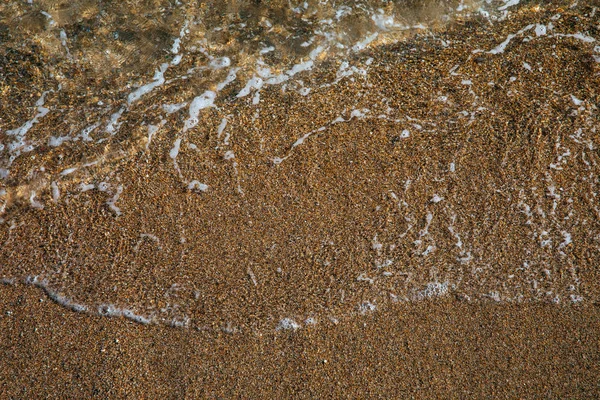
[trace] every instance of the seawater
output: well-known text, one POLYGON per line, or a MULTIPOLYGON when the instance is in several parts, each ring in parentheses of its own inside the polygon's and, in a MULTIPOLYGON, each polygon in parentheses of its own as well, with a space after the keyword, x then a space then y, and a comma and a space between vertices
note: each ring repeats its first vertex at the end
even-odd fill
MULTIPOLYGON (((8 19, 2 46, 37 46, 47 63, 37 67, 43 77, 35 88, 22 88, 22 104, 6 104, 1 111, 9 116, 0 120, 0 216, 7 229, 17 229, 19 221, 13 210, 17 206, 38 209, 77 200, 77 195, 91 191, 105 194, 107 207, 117 218, 127 211, 119 203, 129 184, 120 180, 114 163, 145 151, 163 151, 172 169, 189 191, 210 195, 212 183, 186 174, 180 166, 181 152, 198 150, 189 135, 206 127, 199 125, 210 111, 216 113, 216 135, 223 158, 231 163, 236 193, 244 195, 237 156, 231 144, 237 118, 221 111, 237 101, 257 110, 249 123, 258 124, 266 112, 261 96, 269 87, 294 92, 310 102, 313 90, 368 78, 373 57, 355 57, 363 52, 419 35, 431 35, 456 19, 484 18, 493 23, 511 18, 511 12, 518 9, 520 1, 270 1, 158 1, 146 6, 134 1, 104 2, 77 0, 62 6, 53 1, 6 2, 0 10, 8 19), (168 150, 152 147, 174 115, 181 115, 168 150), (334 71, 329 80, 314 82, 310 76, 324 64, 334 71), (80 92, 80 99, 72 104, 61 103, 61 92, 80 92), (44 129, 45 123, 58 114, 65 122, 61 129, 44 129), (42 154, 47 151, 64 160, 49 167, 42 154), (144 108, 152 118, 132 121, 132 114, 144 108), (106 145, 117 141, 119 150, 107 153, 106 145), (125 134, 134 124, 139 133, 135 136, 125 134), (14 117, 10 108, 25 109, 14 117), (72 152, 86 156, 79 162, 72 152), (38 178, 48 172, 52 179, 38 178)), ((181 327, 190 326, 192 317, 185 310, 185 302, 199 300, 203 294, 195 292, 187 301, 177 294, 186 282, 156 289, 157 296, 170 297, 160 308, 114 295, 82 300, 72 297, 68 285, 63 286, 64 269, 41 265, 38 270, 24 270, 15 275, 1 275, 3 284, 23 284, 38 287, 57 303, 74 311, 126 318, 142 324, 158 323, 181 327)), ((337 124, 373 118, 400 121, 389 109, 347 107, 346 112, 298 135, 287 151, 269 157, 275 166, 284 163, 311 138, 337 124)), ((428 283, 418 285, 404 294, 390 294, 391 300, 409 302, 448 295, 460 283, 432 278, 428 283)), ((346 317, 317 310, 306 315, 289 315, 272 322, 273 330, 293 330, 322 321, 335 322, 346 317)), ((569 35, 552 31, 552 20, 512 32, 493 48, 472 50, 501 56, 511 41, 524 36, 569 35)), ((428 238, 435 215, 430 211, 424 214, 422 227, 408 221, 418 234, 414 244, 423 258, 437 250, 428 238)), ((460 232, 451 223, 446 229, 455 240, 459 263, 469 265, 474 258, 460 232)), ((385 257, 387 247, 376 234, 371 243, 377 271, 384 271, 395 262, 385 257)), ((141 232, 133 250, 149 245, 161 250, 161 238, 153 233, 141 232)), ((378 302, 366 300, 357 303, 351 314, 365 314, 377 310, 378 302)), ((574 275, 569 301, 582 302, 578 278, 574 275)), ((423 128, 416 121, 410 129, 401 129, 400 140, 423 128)), ((583 33, 568 34, 586 44, 598 40, 583 33)), ((260 284, 251 266, 243 267, 254 287, 260 284)), ((365 273, 356 277, 357 282, 375 283, 373 274, 365 273)), ((517 301, 492 292, 484 295, 496 301, 517 301)), ((562 232, 561 250, 573 241, 569 232, 562 232)), ((533 210, 523 202, 521 212, 533 219, 533 210)), ((567 151, 555 161, 558 168, 570 155, 567 151)), ((542 246, 549 245, 548 233, 540 232, 542 246)), ((434 195, 430 204, 443 203, 444 197, 434 195)), ((548 195, 558 201, 561 195, 551 188, 548 195)), ((392 191, 391 198, 401 206, 402 200, 392 191)), ((469 79, 462 80, 465 86, 473 85, 469 79)), ((582 101, 574 96, 572 102, 581 105, 582 101)), ((454 173, 454 162, 447 167, 454 173)))

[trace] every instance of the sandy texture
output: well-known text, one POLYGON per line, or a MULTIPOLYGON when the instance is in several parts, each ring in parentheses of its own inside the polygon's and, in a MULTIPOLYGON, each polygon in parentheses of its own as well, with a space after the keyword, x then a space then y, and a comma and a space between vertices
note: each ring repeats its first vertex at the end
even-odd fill
MULTIPOLYGON (((14 114, 3 109, 3 126, 14 128, 21 121, 39 115, 26 138, 42 145, 13 159, 4 183, 0 259, 1 390, 8 397, 260 398, 285 397, 425 397, 598 398, 600 217, 599 98, 600 76, 598 22, 594 5, 540 4, 529 2, 512 11, 510 18, 492 23, 480 16, 454 22, 448 27, 356 53, 348 62, 359 71, 353 77, 340 77, 340 62, 325 58, 286 89, 273 85, 242 98, 242 80, 220 90, 214 104, 194 117, 192 110, 227 74, 218 71, 211 85, 196 77, 183 79, 179 74, 204 60, 199 55, 169 66, 166 82, 139 101, 130 101, 132 89, 115 83, 116 99, 108 107, 118 111, 106 118, 91 141, 71 140, 58 147, 42 143, 91 109, 91 99, 76 96, 77 86, 52 89, 57 80, 42 67, 49 55, 29 49, 3 49, 4 92, 13 100, 17 82, 32 98, 14 114), (166 113, 161 105, 192 101, 179 112, 166 113), (159 128, 149 142, 149 126, 159 128)), ((95 83, 88 93, 111 89, 109 82, 95 83)), ((73 71, 74 82, 90 72, 73 71)), ((3 140, 19 136, 4 129, 3 140)))
POLYGON ((379 313, 338 326, 320 326, 288 334, 270 334, 262 337, 223 334, 214 335, 187 330, 138 325, 132 322, 80 315, 69 312, 46 300, 41 303, 38 293, 2 287, 3 302, 0 322, 2 367, 0 375, 0 388, 5 398, 141 398, 393 398, 596 398, 600 392, 598 385, 600 354, 598 335, 600 329, 598 308, 591 306, 562 308, 549 305, 469 305, 448 301, 395 306, 379 313))

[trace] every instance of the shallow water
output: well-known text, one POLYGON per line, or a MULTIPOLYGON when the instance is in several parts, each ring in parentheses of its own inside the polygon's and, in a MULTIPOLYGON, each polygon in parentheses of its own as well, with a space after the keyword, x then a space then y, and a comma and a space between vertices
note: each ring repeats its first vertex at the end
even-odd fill
MULTIPOLYGON (((144 2, 30 2, 9 2, 0 9, 5 21, 0 27, 4 56, 0 129, 3 241, 3 282, 38 286, 57 302, 75 311, 125 317, 138 322, 228 330, 294 329, 322 321, 334 322, 374 311, 386 302, 411 302, 452 294, 465 301, 577 303, 586 299, 580 258, 598 259, 597 168, 597 111, 592 92, 570 90, 566 76, 539 83, 535 77, 560 66, 506 54, 510 47, 563 39, 585 48, 594 64, 600 60, 596 32, 574 30, 560 13, 546 15, 541 8, 514 1, 342 2, 144 2), (503 117, 519 121, 491 90, 502 86, 502 102, 541 101, 536 128, 545 126, 544 111, 550 105, 572 115, 534 144, 516 141, 485 161, 486 142, 478 142, 477 132, 497 131, 503 117), (479 40, 468 41, 445 33, 448 26, 458 24, 479 40), (487 71, 464 65, 485 55, 492 61, 487 71), (468 31, 470 20, 495 30, 493 35, 468 31), (519 98, 533 83, 545 97, 519 98), (529 22, 512 30, 511 19, 526 13, 529 22), (536 162, 529 159, 528 145, 540 147, 536 162), (478 153, 482 158, 480 175, 475 172, 478 153), (584 244, 581 251, 572 250, 577 239, 584 244), (438 52, 455 63, 434 57, 438 52), (500 167, 494 158, 503 152, 500 167)), ((593 21, 596 7, 580 11, 593 21)), ((588 297, 595 298, 594 285, 588 282, 588 297)), ((569 61, 572 53, 555 57, 569 61)))

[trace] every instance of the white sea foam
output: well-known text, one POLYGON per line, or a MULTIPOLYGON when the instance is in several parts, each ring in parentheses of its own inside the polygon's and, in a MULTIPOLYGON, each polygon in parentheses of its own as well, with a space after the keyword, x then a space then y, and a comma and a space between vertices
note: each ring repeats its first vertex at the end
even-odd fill
MULTIPOLYGON (((199 121, 199 114, 201 110, 214 106, 214 102, 216 98, 216 93, 213 91, 206 91, 199 96, 195 97, 190 104, 189 109, 189 117, 186 121, 184 127, 184 132, 195 127, 199 121)), ((173 156, 170 157, 174 158, 173 156)))
POLYGON ((58 292, 50 288, 47 281, 37 276, 30 276, 25 279, 25 283, 31 285, 35 286, 43 290, 47 295, 47 296, 58 304, 68 309, 70 309, 76 312, 84 312, 88 311, 88 307, 82 304, 74 302, 58 292))
POLYGON ((145 325, 149 324, 153 321, 151 318, 137 314, 131 310, 126 308, 119 308, 112 304, 103 304, 97 307, 98 314, 103 316, 110 317, 123 317, 132 321, 145 325))
POLYGON ((192 180, 188 185, 188 189, 191 190, 200 191, 204 192, 204 191, 208 190, 208 185, 207 185, 196 180, 192 180))
POLYGON ((35 103, 36 109, 36 115, 19 127, 11 130, 5 131, 6 135, 14 137, 14 139, 8 146, 9 151, 14 158, 19 155, 21 151, 26 149, 26 144, 25 137, 29 130, 39 123, 40 119, 47 115, 51 110, 45 107, 44 107, 46 96, 52 91, 45 91, 35 103))
POLYGON ((183 103, 173 104, 166 104, 162 106, 162 108, 166 113, 171 114, 176 112, 187 106, 189 104, 186 102, 181 102, 183 103))
POLYGON ((368 301, 364 302, 359 305, 359 311, 361 314, 365 314, 373 312, 377 309, 376 305, 368 301))
POLYGON ((115 135, 119 130, 121 123, 119 123, 119 120, 123 114, 126 110, 126 109, 127 108, 123 107, 117 111, 112 114, 109 119, 109 121, 105 129, 105 131, 111 135, 115 135))
POLYGON ((505 4, 499 7, 498 6, 498 10, 503 11, 509 8, 510 7, 517 5, 520 3, 520 0, 505 0, 504 2, 505 4))
POLYGON ((297 330, 302 327, 294 320, 289 318, 288 318, 281 319, 276 328, 276 330, 289 330, 293 331, 297 330))
POLYGON ((504 52, 506 48, 514 38, 519 36, 525 32, 535 27, 535 25, 531 24, 525 27, 514 34, 509 34, 505 40, 505 41, 500 44, 496 47, 488 52, 488 53, 496 55, 497 54, 504 53, 504 52))
POLYGON ((122 213, 120 208, 115 205, 123 191, 123 185, 119 185, 113 197, 108 200, 107 204, 112 211, 119 217, 122 213))
POLYGON ((168 67, 168 63, 163 63, 157 71, 156 71, 152 82, 149 83, 140 87, 136 90, 129 94, 128 99, 128 103, 131 104, 139 100, 143 96, 149 93, 158 87, 162 85, 165 81, 164 74, 168 67))
POLYGON ((434 282, 428 283, 426 287, 421 291, 417 292, 416 296, 417 300, 421 300, 429 298, 440 297, 447 295, 449 292, 449 282, 434 282))
POLYGON ((59 188, 57 182, 53 181, 51 184, 52 198, 55 203, 59 200, 60 196, 60 193, 59 188))

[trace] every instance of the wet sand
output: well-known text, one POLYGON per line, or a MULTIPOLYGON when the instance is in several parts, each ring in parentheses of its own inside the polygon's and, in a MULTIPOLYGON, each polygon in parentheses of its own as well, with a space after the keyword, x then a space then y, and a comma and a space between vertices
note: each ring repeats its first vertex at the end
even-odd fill
POLYGON ((600 315, 596 306, 558 307, 546 304, 513 305, 471 304, 444 301, 392 306, 381 312, 337 326, 319 326, 291 333, 256 336, 207 333, 155 326, 141 326, 132 322, 87 316, 66 311, 32 290, 24 291, 2 286, 2 317, 0 321, 2 364, 0 387, 5 398, 240 398, 441 398, 595 398, 599 395, 598 379, 600 315))
MULTIPOLYGON (((592 5, 539 7, 532 3, 521 6, 509 19, 492 24, 483 18, 459 20, 432 35, 418 34, 397 43, 368 48, 354 55, 349 64, 368 72, 339 80, 340 66, 327 58, 301 80, 310 93, 273 86, 240 100, 238 83, 221 90, 217 106, 204 109, 192 126, 191 110, 165 114, 161 106, 204 96, 203 89, 176 81, 161 86, 141 100, 127 105, 117 132, 89 144, 74 140, 59 147, 42 146, 13 160, 5 186, 0 258, 4 283, 0 288, 2 350, 1 389, 11 397, 141 397, 410 397, 598 397, 598 268, 600 249, 598 95, 600 72, 597 27, 592 5), (147 126, 160 126, 150 142, 147 126)), ((71 121, 53 110, 27 134, 41 140, 71 121)), ((44 98, 49 109, 74 98, 71 87, 44 98)), ((42 86, 51 81, 31 65, 31 81, 42 86)), ((24 110, 9 114, 11 128, 29 117, 24 110)), ((126 107, 127 92, 110 107, 126 107)))

